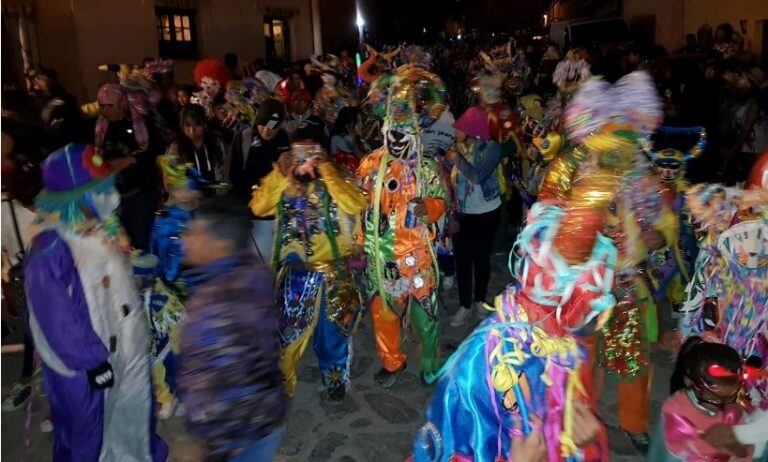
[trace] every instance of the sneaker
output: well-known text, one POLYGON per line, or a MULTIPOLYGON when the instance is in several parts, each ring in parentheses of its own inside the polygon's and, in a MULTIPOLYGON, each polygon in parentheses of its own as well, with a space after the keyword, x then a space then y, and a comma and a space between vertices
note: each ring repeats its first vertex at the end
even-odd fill
POLYGON ((624 431, 636 451, 643 455, 647 455, 649 448, 650 442, 648 433, 635 433, 624 431))
POLYGON ((345 386, 342 385, 332 388, 327 391, 327 398, 330 403, 335 404, 339 404, 344 400, 346 391, 345 386))
POLYGON ((169 403, 165 403, 161 404, 157 412, 157 418, 160 420, 166 420, 173 416, 175 412, 179 402, 177 398, 175 396, 169 403))
POLYGON ((444 276, 442 280, 442 287, 444 290, 448 290, 453 288, 455 284, 455 276, 444 276))
POLYGON ((389 371, 383 367, 378 372, 374 374, 374 381, 378 383, 381 387, 386 388, 391 388, 397 382, 398 376, 406 369, 407 365, 404 361, 402 366, 396 371, 389 371))
POLYGON ((40 422, 39 426, 39 430, 43 433, 51 433, 54 429, 50 415, 46 415, 46 417, 40 422))
POLYGON ((490 314, 489 310, 485 308, 484 303, 485 302, 479 302, 477 301, 472 304, 477 312, 478 316, 482 319, 486 317, 490 314))
POLYGON ((24 406, 30 398, 32 388, 30 384, 14 383, 12 387, 11 393, 2 403, 2 411, 7 412, 16 410, 24 406))
POLYGON ((450 325, 454 327, 462 326, 472 314, 472 310, 464 307, 460 307, 452 317, 451 316, 450 325))

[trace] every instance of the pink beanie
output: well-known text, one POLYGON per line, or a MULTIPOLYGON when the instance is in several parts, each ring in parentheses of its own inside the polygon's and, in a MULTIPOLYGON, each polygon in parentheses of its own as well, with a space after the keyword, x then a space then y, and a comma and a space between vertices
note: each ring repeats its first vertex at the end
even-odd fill
POLYGON ((453 127, 471 137, 486 141, 490 138, 490 133, 488 117, 484 109, 478 106, 474 106, 466 110, 464 114, 454 123, 453 127))

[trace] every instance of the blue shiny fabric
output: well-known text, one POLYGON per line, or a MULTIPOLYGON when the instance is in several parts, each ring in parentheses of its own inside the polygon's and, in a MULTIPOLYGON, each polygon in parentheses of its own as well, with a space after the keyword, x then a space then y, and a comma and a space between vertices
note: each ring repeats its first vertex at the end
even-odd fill
MULTIPOLYGON (((415 462, 447 462, 455 455, 470 456, 474 462, 493 462, 500 457, 505 461, 510 454, 512 432, 515 420, 522 421, 517 409, 508 410, 503 406, 504 395, 493 388, 491 381, 492 364, 488 358, 497 341, 491 334, 492 329, 503 330, 506 338, 520 338, 530 332, 531 325, 524 323, 503 323, 496 313, 475 329, 452 356, 441 371, 442 376, 427 410, 426 423, 419 429, 413 448, 413 458, 415 462)), ((530 356, 518 370, 525 374, 530 391, 526 398, 527 412, 542 416, 546 413, 546 386, 541 379, 546 359, 530 356)), ((529 354, 529 345, 523 342, 523 351, 529 354)))
POLYGON ((153 226, 151 242, 151 253, 158 257, 160 266, 160 274, 167 283, 174 283, 180 274, 183 252, 181 236, 185 230, 188 222, 192 217, 191 212, 172 205, 159 211, 153 226))

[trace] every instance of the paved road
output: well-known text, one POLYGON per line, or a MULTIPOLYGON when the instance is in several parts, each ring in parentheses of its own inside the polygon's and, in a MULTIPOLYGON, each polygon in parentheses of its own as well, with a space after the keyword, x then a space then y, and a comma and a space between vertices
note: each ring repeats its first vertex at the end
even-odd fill
MULTIPOLYGON (((358 332, 354 335, 352 371, 353 386, 343 403, 334 405, 325 402, 321 397, 322 388, 314 354, 309 348, 299 367, 299 384, 287 425, 287 430, 279 454, 279 460, 290 461, 379 462, 399 462, 409 453, 415 432, 422 420, 433 389, 421 385, 418 375, 417 344, 410 338, 406 338, 404 348, 410 359, 408 369, 399 383, 391 389, 383 390, 373 383, 372 376, 380 367, 373 343, 370 318, 366 318, 358 332)), ((641 461, 622 432, 617 429, 615 384, 608 381, 605 388, 601 414, 608 427, 613 461, 641 461)), ((2 452, 8 461, 21 460, 25 444, 25 412, 21 410, 2 415, 2 452)), ((49 461, 52 436, 39 433, 38 424, 45 410, 44 399, 38 398, 33 407, 30 436, 31 446, 31 461, 49 461)), ((160 424, 159 430, 173 448, 172 460, 184 461, 183 450, 192 440, 185 432, 182 418, 174 418, 160 424)), ((443 312, 442 330, 444 342, 458 343, 472 329, 471 324, 461 328, 450 327, 447 317, 457 309, 458 295, 455 288, 442 294, 443 312)), ((668 357, 654 356, 655 367, 651 407, 654 421, 665 397, 671 367, 668 357)), ((493 256, 492 278, 489 293, 499 293, 509 280, 505 254, 493 256)), ((7 393, 21 366, 20 355, 2 357, 3 398, 7 393)))

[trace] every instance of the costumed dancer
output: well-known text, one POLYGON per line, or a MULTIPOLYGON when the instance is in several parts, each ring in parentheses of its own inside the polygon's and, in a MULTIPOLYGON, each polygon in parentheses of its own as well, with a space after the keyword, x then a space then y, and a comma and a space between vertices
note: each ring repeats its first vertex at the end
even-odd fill
POLYGON ((179 351, 179 332, 177 327, 184 316, 183 304, 187 296, 186 284, 181 275, 183 252, 181 238, 199 206, 203 187, 212 185, 190 164, 181 162, 177 155, 167 154, 158 158, 158 167, 163 175, 163 181, 168 198, 156 216, 153 228, 151 246, 151 255, 157 258, 156 278, 144 287, 144 304, 149 318, 152 341, 152 369, 155 397, 159 405, 158 416, 162 421, 169 418, 177 408, 178 400, 174 394, 175 390, 177 365, 176 361, 179 351))
POLYGON ((92 145, 70 144, 49 156, 43 165, 43 190, 36 201, 40 222, 26 259, 25 276, 31 328, 37 350, 43 361, 43 377, 50 404, 54 430, 53 459, 57 461, 94 461, 104 460, 165 461, 168 454, 167 445, 155 434, 148 348, 149 342, 147 321, 124 252, 129 248, 120 242, 120 224, 115 214, 121 199, 115 188, 114 173, 92 145))
POLYGON ((223 94, 231 77, 230 71, 223 62, 217 59, 205 59, 198 62, 194 69, 194 79, 197 85, 201 90, 193 94, 190 102, 194 104, 198 104, 204 107, 209 118, 214 119, 213 103, 215 99, 223 94))
POLYGON ((318 145, 313 143, 294 143, 291 150, 281 156, 280 160, 254 191, 250 206, 255 216, 277 216, 273 263, 279 290, 278 303, 281 309, 280 333, 283 349, 281 366, 289 395, 293 395, 297 383, 296 366, 313 336, 313 346, 318 358, 324 386, 331 401, 342 401, 350 384, 349 371, 352 353, 351 334, 361 310, 361 298, 350 271, 348 260, 357 247, 354 234, 367 201, 364 192, 342 176, 318 145))
MULTIPOLYGON (((599 346, 599 355, 595 355, 595 338, 579 339, 587 346, 591 361, 598 356, 601 368, 618 378, 619 424, 640 452, 648 451, 648 439, 650 380, 650 344, 657 341, 658 331, 656 307, 645 279, 643 268, 649 250, 659 250, 674 243, 677 235, 677 220, 660 196, 661 185, 640 150, 662 118, 661 104, 648 73, 632 72, 613 85, 600 80, 590 80, 582 85, 566 108, 564 121, 569 139, 578 146, 552 162, 539 192, 539 200, 561 200, 567 198, 565 185, 571 185, 569 194, 580 199, 573 202, 574 215, 561 229, 561 234, 583 242, 580 229, 590 223, 598 222, 606 235, 614 239, 619 252, 614 293, 618 301, 611 317, 602 330, 599 346), (598 163, 590 158, 597 153, 603 153, 598 163), (595 202, 604 206, 595 210, 595 202)), ((588 257, 590 245, 574 248, 563 255, 572 263, 588 257)))
POLYGON ((351 90, 338 83, 337 72, 338 67, 336 61, 330 61, 330 63, 322 63, 312 58, 312 62, 317 69, 321 72, 321 78, 323 82, 323 87, 318 90, 315 95, 312 106, 312 113, 322 119, 329 130, 334 126, 340 110, 345 107, 353 106, 357 106, 357 99, 351 90))
MULTIPOLYGON (((421 430, 414 447, 415 460, 449 460, 453 456, 464 456, 485 462, 514 457, 511 433, 516 421, 522 421, 523 433, 527 435, 538 428, 545 436, 550 461, 581 457, 587 460, 608 460, 608 449, 604 434, 596 444, 580 452, 572 442, 572 407, 576 401, 582 401, 594 410, 598 406, 592 385, 593 345, 582 340, 602 327, 611 317, 615 303, 614 270, 621 261, 620 245, 601 233, 605 226, 611 203, 624 178, 643 166, 637 139, 640 133, 648 133, 657 125, 660 112, 658 102, 646 96, 613 107, 617 112, 603 115, 602 122, 587 131, 587 137, 569 133, 583 143, 578 149, 564 153, 554 162, 542 188, 541 202, 534 204, 510 259, 517 258, 513 273, 517 282, 496 300, 496 313, 478 328, 450 359, 427 414, 428 422, 421 430), (621 119, 628 107, 633 107, 633 126, 621 119), (609 120, 617 124, 623 121, 622 129, 604 127, 609 120)), ((648 77, 633 75, 612 91, 629 89, 653 95, 653 85, 648 77)), ((601 91, 608 92, 607 83, 593 82, 601 91)), ((571 112, 574 116, 586 108, 578 106, 571 112)), ((591 98, 591 87, 586 87, 585 98, 591 98)), ((623 101, 613 94, 611 101, 623 101)))
MULTIPOLYGON (((768 358, 768 228, 768 154, 764 154, 754 166, 745 190, 714 185, 699 185, 688 191, 687 200, 694 220, 704 232, 693 278, 686 289, 686 299, 680 324, 680 335, 685 338, 695 335, 713 338, 734 348, 749 364, 764 368, 768 358)), ((750 407, 768 408, 768 380, 764 377, 759 380, 748 381, 745 386, 750 407)))
POLYGON ((385 75, 375 82, 368 97, 384 121, 385 146, 369 154, 362 161, 357 173, 370 199, 365 215, 365 251, 367 258, 368 293, 376 336, 377 350, 384 366, 375 376, 376 381, 387 388, 395 384, 398 374, 406 368, 406 358, 401 349, 401 323, 411 321, 422 343, 421 374, 433 374, 438 368, 438 345, 437 262, 434 253, 435 224, 445 212, 447 199, 440 168, 434 160, 422 158, 420 131, 439 118, 446 105, 446 93, 440 78, 415 65, 404 65, 393 75, 385 75))
POLYGON ((649 152, 656 170, 664 185, 661 192, 665 202, 678 219, 678 235, 674 243, 663 251, 652 252, 649 258, 649 273, 654 292, 654 297, 657 302, 668 301, 671 305, 673 316, 677 316, 684 300, 684 289, 691 279, 698 250, 697 240, 689 220, 690 216, 685 200, 685 194, 689 186, 685 178, 685 167, 687 161, 698 156, 703 150, 706 143, 706 131, 701 127, 686 128, 660 127, 657 133, 670 135, 681 134, 698 134, 699 139, 696 145, 686 153, 670 148, 649 152))
POLYGON ((552 79, 557 88, 556 98, 562 107, 565 107, 577 90, 580 84, 587 81, 592 75, 589 63, 582 57, 578 50, 568 50, 565 58, 558 63, 553 74, 552 79))

